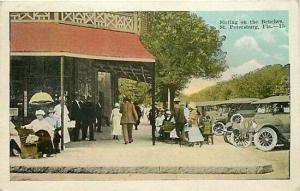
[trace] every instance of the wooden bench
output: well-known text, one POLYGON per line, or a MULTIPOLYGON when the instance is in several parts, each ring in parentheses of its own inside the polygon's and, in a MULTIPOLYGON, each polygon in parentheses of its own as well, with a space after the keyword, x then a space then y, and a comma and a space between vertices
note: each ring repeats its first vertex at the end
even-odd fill
POLYGON ((160 130, 162 134, 164 142, 165 141, 170 139, 170 132, 175 128, 175 124, 172 122, 165 121, 163 125, 162 125, 160 130))
POLYGON ((33 135, 35 134, 33 130, 31 129, 17 128, 18 134, 20 138, 21 146, 21 151, 20 156, 22 159, 27 158, 32 158, 37 159, 41 157, 41 153, 38 152, 38 146, 39 142, 33 143, 26 143, 26 139, 28 136, 29 135, 33 135))

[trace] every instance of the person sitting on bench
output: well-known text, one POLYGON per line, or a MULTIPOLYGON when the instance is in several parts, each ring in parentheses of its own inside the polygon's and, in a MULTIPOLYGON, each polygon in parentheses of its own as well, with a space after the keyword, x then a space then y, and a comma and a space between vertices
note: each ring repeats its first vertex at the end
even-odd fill
POLYGON ((37 110, 35 113, 37 119, 33 120, 30 124, 23 126, 21 128, 32 129, 39 138, 41 142, 40 143, 38 146, 38 151, 43 153, 43 157, 50 156, 53 154, 53 145, 52 141, 54 138, 54 134, 55 128, 50 125, 44 118, 45 112, 42 110, 37 110))

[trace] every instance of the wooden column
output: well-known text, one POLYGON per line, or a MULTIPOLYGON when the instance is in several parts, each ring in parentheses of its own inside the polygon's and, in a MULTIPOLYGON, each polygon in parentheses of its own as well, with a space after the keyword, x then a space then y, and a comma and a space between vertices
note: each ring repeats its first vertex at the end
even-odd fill
POLYGON ((64 124, 64 100, 65 102, 64 97, 64 58, 62 55, 60 58, 60 72, 61 76, 60 74, 61 87, 61 91, 60 95, 61 99, 60 103, 61 107, 61 150, 64 150, 64 127, 65 129, 64 124))

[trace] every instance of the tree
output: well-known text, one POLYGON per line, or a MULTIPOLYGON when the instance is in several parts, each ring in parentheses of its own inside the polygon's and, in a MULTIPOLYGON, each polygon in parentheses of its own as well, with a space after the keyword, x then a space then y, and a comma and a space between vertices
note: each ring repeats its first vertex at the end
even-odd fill
POLYGON ((214 27, 208 25, 200 18, 195 15, 188 12, 147 12, 148 22, 148 26, 147 33, 143 34, 141 38, 144 44, 156 58, 156 82, 158 90, 157 95, 160 101, 166 101, 167 95, 167 89, 170 89, 171 99, 172 100, 177 92, 184 88, 191 78, 217 78, 226 68, 225 59, 226 53, 221 50, 221 46, 226 37, 220 35, 218 30, 214 27))
POLYGON ((123 78, 120 78, 119 81, 119 98, 120 102, 124 102, 123 101, 124 96, 128 96, 131 97, 133 102, 137 102, 139 104, 149 105, 151 104, 151 100, 150 93, 151 88, 150 84, 149 84, 142 82, 132 80, 123 78))
POLYGON ((213 86, 209 87, 189 96, 181 96, 186 100, 197 101, 223 100, 235 98, 241 98, 245 97, 252 98, 264 98, 277 95, 289 95, 289 65, 282 66, 278 64, 276 65, 269 65, 262 68, 248 73, 244 75, 237 75, 233 76, 231 80, 219 83, 213 86))

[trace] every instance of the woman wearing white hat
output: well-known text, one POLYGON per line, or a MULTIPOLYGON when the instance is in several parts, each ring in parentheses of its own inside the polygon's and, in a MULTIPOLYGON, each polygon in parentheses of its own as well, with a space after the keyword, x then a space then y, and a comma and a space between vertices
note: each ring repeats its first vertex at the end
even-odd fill
POLYGON ((119 140, 119 137, 122 133, 122 128, 120 124, 121 119, 122 115, 119 111, 120 111, 119 107, 119 103, 115 103, 115 106, 113 110, 112 111, 110 121, 112 124, 112 131, 113 139, 119 140))
POLYGON ((38 149, 44 154, 51 155, 53 152, 53 145, 52 141, 54 137, 54 130, 56 129, 49 124, 47 120, 44 119, 45 112, 42 110, 37 110, 35 113, 37 119, 33 120, 30 124, 23 126, 23 128, 30 129, 31 129, 36 133, 38 134, 46 131, 49 135, 51 139, 50 141, 46 141, 46 139, 42 139, 45 140, 40 144, 38 149))

